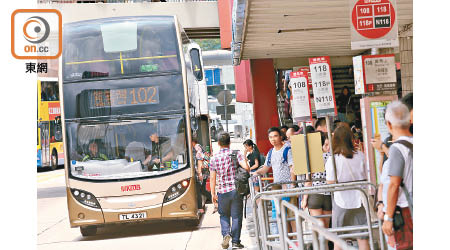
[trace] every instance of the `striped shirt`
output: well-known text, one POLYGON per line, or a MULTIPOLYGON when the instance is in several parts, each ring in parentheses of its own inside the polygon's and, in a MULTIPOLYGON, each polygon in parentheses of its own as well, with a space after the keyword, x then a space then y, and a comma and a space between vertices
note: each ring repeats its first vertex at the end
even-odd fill
MULTIPOLYGON (((234 176, 235 178, 234 168, 232 164, 232 160, 230 154, 233 152, 228 148, 222 148, 219 152, 212 157, 210 163, 210 171, 216 171, 216 179, 217 193, 227 193, 233 191, 235 188, 234 176)), ((238 151, 237 156, 238 163, 244 161, 243 155, 238 151)))

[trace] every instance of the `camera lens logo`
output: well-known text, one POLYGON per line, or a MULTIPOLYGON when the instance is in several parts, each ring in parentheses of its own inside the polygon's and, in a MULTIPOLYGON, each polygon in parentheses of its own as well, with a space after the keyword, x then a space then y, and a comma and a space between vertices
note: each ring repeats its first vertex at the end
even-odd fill
POLYGON ((44 42, 48 37, 50 33, 50 26, 47 21, 43 18, 38 16, 34 16, 29 18, 28 18, 23 26, 23 30, 24 38, 29 42, 34 44, 38 44, 44 42))

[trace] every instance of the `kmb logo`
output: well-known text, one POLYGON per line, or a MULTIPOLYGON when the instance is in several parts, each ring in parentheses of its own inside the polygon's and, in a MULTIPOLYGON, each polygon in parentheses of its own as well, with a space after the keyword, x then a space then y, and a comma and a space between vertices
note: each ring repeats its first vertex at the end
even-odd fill
POLYGON ((11 16, 11 52, 14 57, 18 59, 56 59, 61 55, 62 49, 62 17, 60 11, 53 9, 18 9, 13 12, 11 16))
POLYGON ((131 185, 125 186, 121 186, 121 191, 123 192, 130 191, 141 190, 141 186, 138 184, 136 185, 131 185))

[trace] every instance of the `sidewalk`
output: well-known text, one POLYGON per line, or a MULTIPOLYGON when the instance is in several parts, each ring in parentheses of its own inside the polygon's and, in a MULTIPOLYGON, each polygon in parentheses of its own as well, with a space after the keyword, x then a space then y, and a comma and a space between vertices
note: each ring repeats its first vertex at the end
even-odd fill
MULTIPOLYGON (((206 212, 203 217, 198 229, 193 231, 191 237, 187 246, 185 250, 208 250, 215 249, 219 250, 223 248, 221 246, 222 238, 220 224, 220 218, 218 212, 212 214, 214 208, 213 204, 206 204, 206 212)), ((244 218, 243 222, 241 234, 241 243, 246 247, 243 249, 251 250, 255 250, 257 249, 255 245, 249 235, 247 228, 247 223, 244 218)), ((232 250, 231 241, 230 243, 229 250, 232 250)))

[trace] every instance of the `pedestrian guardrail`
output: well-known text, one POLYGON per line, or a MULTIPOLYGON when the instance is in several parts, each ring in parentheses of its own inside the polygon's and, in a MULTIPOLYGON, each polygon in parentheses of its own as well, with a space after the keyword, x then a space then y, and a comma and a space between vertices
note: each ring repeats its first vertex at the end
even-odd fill
POLYGON ((343 249, 355 249, 345 243, 343 239, 359 237, 369 237, 369 243, 370 249, 375 250, 374 230, 378 230, 379 242, 378 246, 383 250, 385 249, 384 239, 381 227, 382 223, 377 217, 373 215, 373 208, 366 190, 370 188, 377 188, 372 183, 365 181, 352 182, 309 187, 305 187, 276 190, 266 190, 275 184, 301 183, 308 181, 318 181, 316 180, 301 180, 293 182, 275 183, 269 184, 268 181, 272 178, 260 177, 255 178, 251 177, 249 180, 253 214, 253 219, 255 230, 257 244, 260 249, 306 249, 304 245, 312 245, 313 249, 326 249, 325 244, 326 240, 332 241, 343 249), (349 226, 334 228, 325 228, 322 221, 317 218, 329 217, 332 215, 313 216, 286 201, 282 201, 282 197, 298 197, 305 194, 315 194, 327 192, 333 193, 339 191, 347 191, 349 190, 357 190, 361 195, 364 208, 366 213, 367 225, 349 226), (293 233, 288 233, 287 226, 290 221, 295 221, 297 232, 293 233), (268 207, 271 200, 275 206, 276 218, 272 219, 270 215, 272 210, 268 207), (253 186, 254 182, 258 182, 261 192, 256 192, 253 186), (294 217, 288 218, 287 213, 287 209, 294 213, 294 217), (271 229, 275 224, 279 232, 274 232, 271 229))

